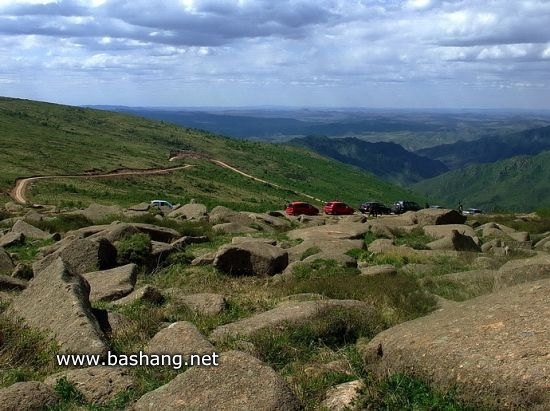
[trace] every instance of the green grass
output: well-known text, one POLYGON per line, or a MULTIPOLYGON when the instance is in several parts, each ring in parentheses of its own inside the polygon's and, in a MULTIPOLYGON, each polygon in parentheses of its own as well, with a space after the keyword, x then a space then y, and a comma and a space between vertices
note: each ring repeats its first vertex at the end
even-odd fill
POLYGON ((128 205, 161 197, 175 203, 184 203, 193 198, 209 206, 224 205, 237 210, 263 211, 281 208, 288 200, 307 200, 300 192, 309 194, 322 200, 338 198, 351 204, 357 204, 368 198, 378 198, 389 203, 397 198, 411 196, 410 192, 382 181, 371 175, 296 147, 231 139, 210 133, 147 120, 137 117, 104 111, 0 97, 0 144, 3 148, 0 154, 3 170, 0 180, 0 192, 7 193, 17 178, 38 175, 58 175, 95 173, 127 168, 140 169, 176 166, 179 162, 168 162, 168 152, 173 149, 187 149, 204 155, 205 159, 186 159, 178 164, 193 164, 193 167, 166 175, 96 179, 65 178, 57 180, 42 180, 32 185, 29 194, 31 202, 51 204, 66 207, 81 207, 93 202, 128 205), (255 181, 211 163, 205 158, 215 158, 282 187, 255 181))
POLYGON ((474 410, 475 408, 467 405, 457 399, 456 393, 441 393, 431 389, 428 384, 412 376, 403 374, 394 374, 379 382, 370 382, 362 392, 361 396, 355 405, 360 409, 371 410, 426 410, 459 411, 474 410))

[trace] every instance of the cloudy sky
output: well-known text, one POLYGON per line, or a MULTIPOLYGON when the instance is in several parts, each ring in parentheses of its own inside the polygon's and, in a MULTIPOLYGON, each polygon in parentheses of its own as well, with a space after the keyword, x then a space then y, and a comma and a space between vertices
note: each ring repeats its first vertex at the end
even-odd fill
POLYGON ((72 104, 117 104, 135 106, 241 106, 274 105, 293 106, 503 108, 550 109, 550 0, 0 0, 0 95, 72 104))

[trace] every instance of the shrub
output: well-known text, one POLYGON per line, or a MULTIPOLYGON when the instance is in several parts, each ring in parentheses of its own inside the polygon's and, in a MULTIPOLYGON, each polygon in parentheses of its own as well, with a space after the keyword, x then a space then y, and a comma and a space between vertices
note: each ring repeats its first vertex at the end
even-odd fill
POLYGON ((134 263, 140 265, 145 265, 149 260, 152 248, 150 237, 146 234, 142 233, 135 233, 122 239, 116 244, 117 252, 117 263, 122 265, 123 264, 134 263))

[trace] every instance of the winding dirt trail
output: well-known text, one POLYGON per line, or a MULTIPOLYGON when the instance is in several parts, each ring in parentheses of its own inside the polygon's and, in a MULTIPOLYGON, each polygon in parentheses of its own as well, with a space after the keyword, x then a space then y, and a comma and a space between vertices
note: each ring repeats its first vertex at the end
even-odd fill
POLYGON ((107 173, 99 174, 64 175, 39 176, 17 179, 14 188, 11 190, 10 195, 14 201, 23 204, 27 203, 26 197, 25 195, 28 185, 35 181, 42 180, 65 178, 114 178, 126 176, 138 175, 166 174, 174 171, 192 167, 191 164, 163 169, 159 168, 152 169, 120 170, 107 173))
MULTIPOLYGON (((168 168, 143 169, 119 170, 107 173, 99 174, 63 175, 38 176, 25 178, 17 179, 14 188, 10 191, 10 195, 13 200, 22 204, 26 204, 27 200, 25 194, 29 184, 39 180, 66 178, 114 178, 126 176, 138 175, 166 174, 174 171, 193 167, 193 165, 186 165, 168 168)), ((259 178, 244 172, 226 163, 219 160, 209 159, 212 163, 227 169, 258 182, 269 185, 276 188, 284 190, 288 189, 272 182, 259 178)), ((320 202, 324 202, 313 196, 293 190, 289 190, 295 194, 301 196, 320 202)))

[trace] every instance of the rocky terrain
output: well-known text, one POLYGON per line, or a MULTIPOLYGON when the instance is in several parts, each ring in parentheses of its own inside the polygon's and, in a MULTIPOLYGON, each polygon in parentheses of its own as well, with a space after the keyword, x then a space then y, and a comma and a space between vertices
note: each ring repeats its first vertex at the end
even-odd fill
POLYGON ((0 390, 0 410, 93 407, 97 409, 216 409, 239 410, 354 409, 377 408, 376 385, 394 375, 407 375, 424 382, 436 393, 451 394, 458 405, 491 409, 550 408, 550 231, 531 232, 513 227, 542 227, 545 223, 536 215, 514 216, 506 226, 500 217, 468 220, 454 210, 430 209, 370 219, 358 214, 350 216, 287 217, 281 211, 250 213, 192 203, 165 210, 151 210, 147 203, 125 209, 96 205, 70 212, 47 208, 35 209, 7 203, 0 226, 0 368, 4 376, 0 390), (54 363, 54 353, 94 354, 104 360, 110 353, 129 354, 141 351, 148 354, 219 355, 219 364, 182 367, 64 367, 54 363), (307 348, 298 356, 289 341, 307 348))

